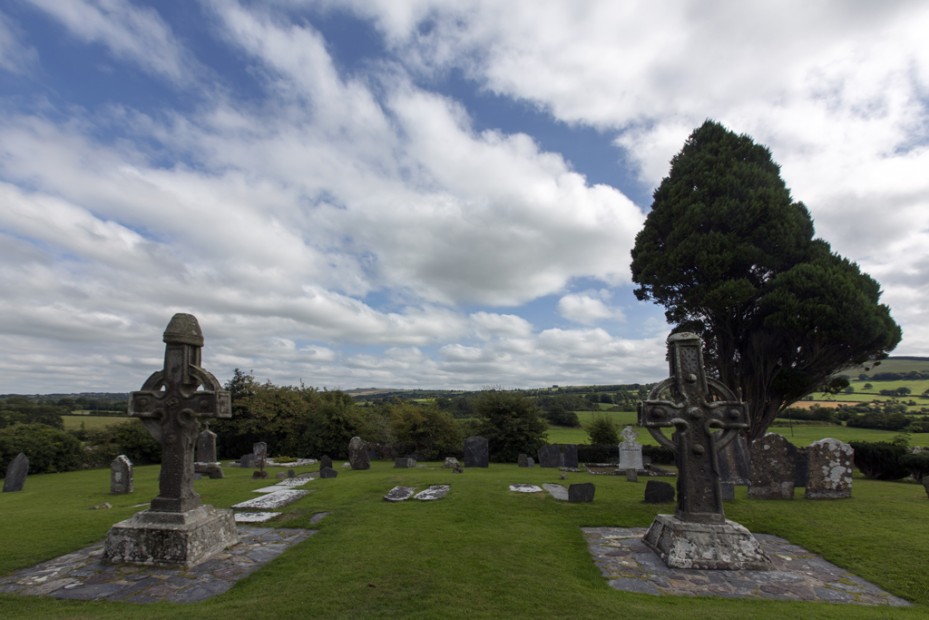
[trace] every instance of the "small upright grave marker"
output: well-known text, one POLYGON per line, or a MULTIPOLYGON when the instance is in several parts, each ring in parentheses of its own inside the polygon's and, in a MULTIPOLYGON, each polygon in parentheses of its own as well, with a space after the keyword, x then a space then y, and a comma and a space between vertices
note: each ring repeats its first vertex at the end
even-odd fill
POLYGON ((126 455, 118 455, 111 463, 110 492, 113 494, 127 494, 133 492, 133 467, 131 462, 126 455))
POLYGON ((218 462, 216 442, 217 435, 207 427, 198 434, 196 448, 196 461, 202 463, 213 463, 218 462))
POLYGON ((17 492, 22 490, 29 470, 29 459, 21 451, 17 456, 12 459, 8 465, 6 471, 3 488, 3 492, 17 492))
POLYGON ((748 494, 751 499, 792 499, 794 495, 797 449, 785 438, 779 434, 770 432, 751 443, 751 478, 748 494))
POLYGON ((838 499, 851 497, 854 449, 849 445, 833 438, 826 438, 815 442, 807 448, 808 458, 808 477, 805 495, 807 499, 838 499))
POLYGON ((365 470, 370 469, 370 462, 367 450, 367 444, 361 437, 355 436, 350 440, 349 447, 349 461, 353 470, 365 470))
POLYGON ((474 467, 487 468, 489 464, 489 444, 486 438, 478 436, 473 436, 465 439, 464 446, 464 467, 474 467))
POLYGON ((637 440, 637 434, 632 426, 625 426, 622 431, 623 440, 619 446, 619 463, 618 468, 620 472, 627 472, 631 471, 636 472, 644 471, 643 454, 643 447, 637 440))

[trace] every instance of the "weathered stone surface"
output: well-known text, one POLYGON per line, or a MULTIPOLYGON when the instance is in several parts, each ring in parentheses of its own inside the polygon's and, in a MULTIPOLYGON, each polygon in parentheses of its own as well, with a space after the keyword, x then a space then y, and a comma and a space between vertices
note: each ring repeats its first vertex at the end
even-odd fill
POLYGON ((221 464, 218 462, 208 463, 196 462, 194 465, 194 471, 198 474, 205 474, 211 479, 220 479, 224 478, 224 473, 221 464))
POLYGON ((271 520, 282 514, 282 512, 266 511, 264 512, 239 512, 234 514, 234 521, 237 523, 263 523, 271 520))
POLYGON ((568 501, 574 503, 584 503, 593 502, 595 493, 595 485, 592 483, 575 483, 568 486, 568 501))
POLYGON ((682 520, 673 515, 658 515, 647 532, 643 540, 670 568, 728 570, 768 570, 772 568, 770 560, 754 536, 740 524, 727 520, 722 523, 703 523, 682 520))
POLYGON ((411 457, 399 457, 395 459, 395 468, 416 468, 417 462, 415 458, 411 457))
POLYGON ((673 486, 667 482, 650 480, 646 484, 644 495, 644 501, 647 503, 662 503, 673 502, 675 498, 675 490, 673 486))
POLYGON ((557 468, 562 466, 562 460, 560 446, 558 445, 547 444, 542 446, 538 449, 539 465, 544 468, 557 468))
POLYGON ((330 479, 338 477, 338 471, 331 467, 326 467, 319 470, 319 475, 321 479, 330 479))
POLYGON ((735 483, 731 482, 720 482, 721 493, 721 497, 723 501, 733 501, 735 498, 735 483))
POLYGON ((442 499, 447 496, 450 490, 450 485, 431 485, 426 489, 415 494, 414 499, 422 501, 433 501, 442 499))
POLYGON ((478 436, 472 436, 464 440, 464 467, 474 467, 487 468, 489 465, 489 444, 486 438, 478 436))
POLYGON ((619 471, 623 471, 627 472, 631 470, 636 472, 645 471, 645 465, 642 460, 642 445, 638 441, 639 436, 631 426, 626 426, 623 430, 623 440, 619 445, 619 471))
POLYGON ((809 463, 809 474, 805 495, 807 499, 838 499, 851 497, 854 449, 849 445, 833 438, 827 438, 815 442, 807 448, 809 463))
POLYGON ((296 501, 307 495, 310 491, 293 489, 285 489, 270 493, 248 500, 234 504, 232 508, 238 510, 268 510, 278 508, 287 505, 296 501))
POLYGON ((353 470, 365 470, 370 469, 370 462, 367 450, 367 443, 360 437, 356 436, 351 439, 349 445, 349 461, 353 470))
POLYGON ((809 461, 808 448, 796 447, 795 474, 794 484, 795 488, 805 488, 809 477, 809 461))
POLYGON ((401 502, 412 498, 415 492, 415 487, 395 486, 384 496, 384 500, 390 502, 401 502))
POLYGON ((518 460, 517 461, 518 467, 528 467, 528 458, 529 458, 526 454, 522 453, 521 452, 518 456, 518 460))
POLYGON ((255 457, 253 453, 248 453, 242 455, 239 460, 239 466, 243 468, 252 468, 256 467, 256 462, 255 457))
POLYGON ((131 462, 126 455, 119 455, 111 462, 110 491, 113 494, 127 494, 133 492, 133 467, 131 462))
POLYGON ((638 482, 638 474, 637 470, 633 468, 625 469, 626 480, 629 482, 638 482))
POLYGON ((332 460, 328 455, 324 455, 319 462, 319 466, 320 470, 324 468, 332 468, 333 464, 332 460))
POLYGON ((568 491, 563 485, 548 483, 542 485, 545 491, 546 491, 554 498, 561 501, 568 501, 568 491))
POLYGON ((782 435, 774 433, 766 433, 763 437, 753 442, 751 448, 752 474, 748 494, 751 499, 792 499, 794 495, 794 485, 796 469, 797 449, 782 435))
POLYGON ((538 493, 543 492, 543 489, 537 485, 520 483, 509 485, 509 490, 513 492, 526 493, 538 493))
POLYGON ((21 451, 17 456, 12 459, 8 465, 6 471, 3 488, 3 492, 16 492, 22 490, 29 471, 29 459, 21 451))
POLYGON ((728 482, 738 485, 749 485, 751 475, 751 459, 749 442, 746 433, 739 432, 733 440, 720 450, 717 458, 719 470, 719 475, 721 482, 728 482))
POLYGON ((203 505, 184 512, 169 512, 143 511, 126 520, 116 524, 109 530, 104 547, 104 555, 110 562, 134 564, 194 566, 238 541, 236 526, 232 512, 228 510, 218 510, 211 506, 203 505))
POLYGON ((460 462, 454 457, 445 457, 443 467, 450 469, 460 468, 460 462))
POLYGON ((217 435, 213 432, 206 428, 199 433, 197 439, 195 457, 196 462, 207 463, 218 462, 216 441, 217 435))
POLYGON ((562 466, 568 469, 578 469, 579 465, 578 454, 578 449, 576 444, 564 444, 562 447, 562 466))

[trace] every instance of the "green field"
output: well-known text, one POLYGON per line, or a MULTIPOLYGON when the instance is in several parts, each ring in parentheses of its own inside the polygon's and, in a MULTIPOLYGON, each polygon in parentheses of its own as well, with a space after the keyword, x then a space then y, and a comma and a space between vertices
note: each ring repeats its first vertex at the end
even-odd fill
MULTIPOLYGON (((565 483, 593 480, 597 486, 594 504, 566 504, 546 496, 509 493, 509 483, 559 482, 560 471, 495 464, 454 476, 434 462, 409 470, 394 469, 391 463, 375 462, 369 471, 341 471, 336 480, 310 482, 311 494, 284 509, 283 527, 306 527, 311 514, 325 510, 331 514, 318 525, 319 534, 292 548, 221 596, 200 603, 139 605, 0 595, 0 618, 173 618, 179 616, 208 619, 255 618, 688 618, 919 618, 929 613, 929 574, 924 570, 929 544, 923 528, 929 514, 929 502, 921 485, 855 479, 853 499, 836 501, 764 501, 747 499, 745 489, 739 487, 735 501, 726 504, 727 516, 757 532, 777 534, 916 604, 912 609, 876 609, 863 606, 639 595, 612 590, 594 566, 579 528, 587 526, 647 526, 658 512, 670 512, 672 505, 653 506, 642 503, 644 481, 629 483, 622 477, 569 473, 565 483), (381 497, 394 484, 421 486, 449 482, 453 493, 436 503, 388 504, 381 497)), ((110 525, 131 515, 156 494, 158 467, 137 467, 135 494, 115 497, 108 493, 108 469, 30 476, 23 492, 0 494, 1 575, 101 541, 110 525), (105 501, 114 505, 111 510, 89 510, 105 501)), ((204 500, 222 508, 254 496, 252 490, 268 482, 251 480, 251 471, 228 467, 225 480, 200 479, 196 484, 204 500)))
POLYGON ((119 417, 97 416, 80 414, 78 415, 62 415, 61 417, 64 425, 64 429, 68 431, 77 430, 99 430, 110 426, 132 422, 135 418, 130 418, 126 415, 119 417))

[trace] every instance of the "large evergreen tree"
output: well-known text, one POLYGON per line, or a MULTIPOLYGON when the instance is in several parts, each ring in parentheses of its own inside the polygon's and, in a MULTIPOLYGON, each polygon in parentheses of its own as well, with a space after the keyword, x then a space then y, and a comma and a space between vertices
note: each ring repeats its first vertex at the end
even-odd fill
POLYGON ((638 285, 635 294, 641 300, 652 300, 665 306, 667 319, 680 331, 694 331, 705 339, 707 364, 724 383, 740 390, 750 407, 752 419, 751 439, 761 436, 781 409, 822 385, 837 370, 884 357, 898 344, 902 334, 886 306, 879 303, 880 286, 855 264, 833 253, 827 243, 814 237, 813 223, 806 206, 793 200, 768 149, 709 120, 691 134, 680 153, 672 159, 670 172, 655 191, 651 210, 632 250, 632 278, 638 285))

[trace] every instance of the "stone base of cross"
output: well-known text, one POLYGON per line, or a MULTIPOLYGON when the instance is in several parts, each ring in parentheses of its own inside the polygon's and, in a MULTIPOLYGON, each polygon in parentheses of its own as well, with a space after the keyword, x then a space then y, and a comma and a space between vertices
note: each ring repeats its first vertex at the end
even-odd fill
POLYGON ((745 527, 724 517, 717 453, 749 426, 747 408, 725 385, 706 376, 702 354, 702 340, 694 334, 678 333, 668 337, 670 377, 656 386, 639 408, 639 424, 648 429, 658 442, 674 451, 678 468, 677 507, 675 515, 658 515, 643 540, 670 568, 730 569, 770 569, 771 564, 758 542, 745 527), (661 432, 666 427, 674 430, 670 440, 661 432))

